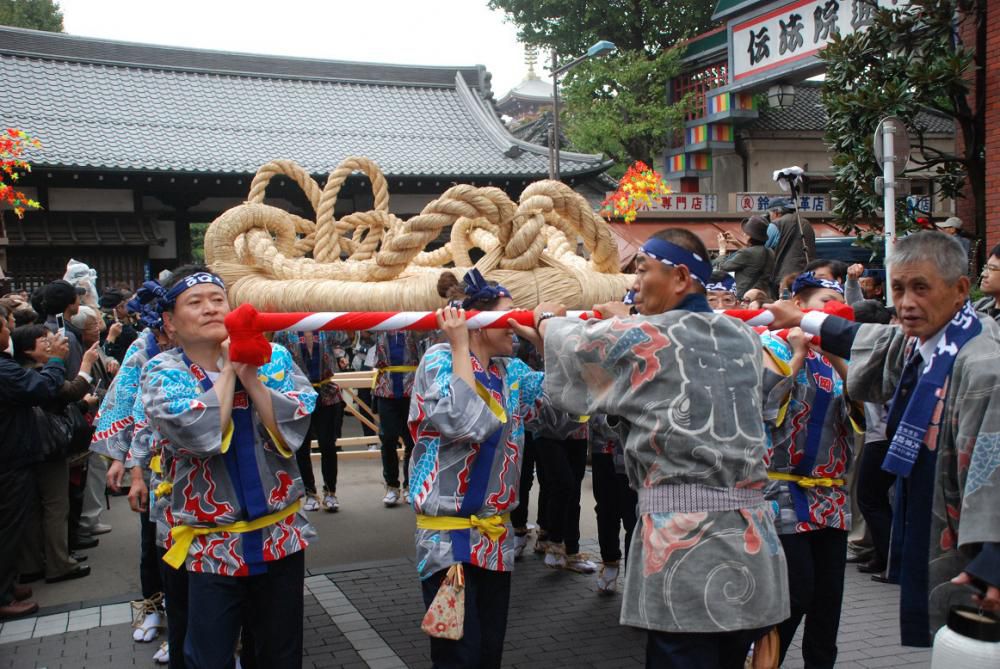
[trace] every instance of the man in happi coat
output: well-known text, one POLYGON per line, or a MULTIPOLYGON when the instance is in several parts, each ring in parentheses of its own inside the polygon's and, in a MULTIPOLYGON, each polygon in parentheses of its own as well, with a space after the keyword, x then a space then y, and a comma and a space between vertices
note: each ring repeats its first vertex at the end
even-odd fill
POLYGON ((316 532, 300 510, 304 489, 295 459, 317 399, 314 391, 285 348, 271 343, 271 360, 260 366, 230 361, 224 317, 230 311, 223 280, 199 267, 177 272, 163 299, 165 324, 179 347, 156 355, 144 368, 140 382, 142 406, 149 425, 169 459, 169 471, 163 476, 170 485, 170 545, 163 562, 188 571, 188 623, 183 653, 187 667, 215 669, 230 666, 241 626, 248 627, 255 640, 256 667, 299 668, 302 662, 304 550, 316 532))
POLYGON ((744 323, 711 310, 704 293, 712 271, 703 243, 689 231, 673 229, 658 232, 640 249, 634 289, 639 316, 630 316, 624 303, 601 305, 598 310, 614 318, 585 321, 550 317, 559 310, 543 304, 535 312, 545 339, 545 389, 556 405, 573 414, 603 413, 618 417, 624 433, 626 471, 631 486, 638 491, 639 523, 633 536, 622 604, 621 623, 648 630, 647 667, 742 667, 750 644, 767 628, 787 618, 790 612, 785 558, 774 525, 771 507, 764 499, 766 446, 761 402, 763 353, 759 337, 744 323))
POLYGON ((848 391, 855 400, 890 403, 886 427, 891 446, 881 467, 898 476, 889 576, 901 582, 901 632, 903 645, 930 646, 932 633, 944 623, 952 605, 967 604, 1000 611, 1000 327, 989 317, 977 315, 968 299, 969 280, 965 273, 965 252, 955 240, 938 232, 921 232, 899 240, 889 261, 890 287, 901 325, 857 324, 815 312, 804 315, 786 301, 773 306, 776 328, 800 324, 806 332, 820 335, 823 349, 850 360, 848 391))

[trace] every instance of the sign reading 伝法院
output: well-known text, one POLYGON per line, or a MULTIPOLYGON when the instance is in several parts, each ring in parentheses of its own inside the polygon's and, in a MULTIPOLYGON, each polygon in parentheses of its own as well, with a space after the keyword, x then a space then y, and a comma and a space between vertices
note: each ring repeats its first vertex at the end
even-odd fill
POLYGON ((906 0, 795 0, 779 7, 766 10, 750 18, 737 18, 729 22, 730 84, 737 87, 753 82, 763 83, 796 70, 814 68, 816 64, 815 55, 838 33, 843 36, 865 29, 873 22, 875 5, 889 9, 906 7, 906 0))

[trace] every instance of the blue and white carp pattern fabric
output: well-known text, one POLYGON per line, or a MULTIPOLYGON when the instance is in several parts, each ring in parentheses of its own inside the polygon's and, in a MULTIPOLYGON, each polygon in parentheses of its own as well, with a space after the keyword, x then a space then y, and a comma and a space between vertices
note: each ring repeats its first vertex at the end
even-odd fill
MULTIPOLYGON (((140 373, 150 358, 150 344, 155 345, 155 337, 151 330, 147 329, 131 344, 102 402, 95 420, 95 432, 90 446, 90 450, 103 456, 122 461, 127 459, 133 437, 135 420, 133 409, 139 394, 140 373)), ((159 352, 158 348, 153 350, 153 355, 159 352)))

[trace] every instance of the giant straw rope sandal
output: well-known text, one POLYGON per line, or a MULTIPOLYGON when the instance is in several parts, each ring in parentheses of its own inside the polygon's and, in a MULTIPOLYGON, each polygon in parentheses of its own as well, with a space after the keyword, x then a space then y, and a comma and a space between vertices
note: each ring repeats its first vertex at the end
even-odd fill
POLYGON ((622 298, 633 278, 620 272, 618 248, 606 223, 596 214, 584 198, 560 181, 540 181, 527 186, 516 204, 499 188, 456 185, 425 206, 421 213, 403 222, 390 213, 387 181, 373 160, 352 156, 331 172, 323 189, 303 168, 291 160, 276 160, 263 165, 252 180, 247 201, 224 212, 210 226, 205 235, 206 261, 226 281, 233 306, 248 303, 259 309, 271 311, 426 311, 443 305, 435 287, 442 269, 451 269, 460 279, 473 264, 487 277, 505 284, 519 308, 531 308, 543 301, 556 301, 572 309, 589 309, 595 304, 622 298), (263 202, 268 181, 281 174, 297 182, 316 213, 315 223, 263 202), (374 209, 335 219, 334 208, 341 186, 354 171, 369 177, 374 194, 374 209), (450 227, 450 240, 442 247, 429 252, 425 248, 450 227), (576 254, 577 236, 582 239, 590 259, 576 254), (469 256, 473 247, 485 253, 476 264, 469 256))

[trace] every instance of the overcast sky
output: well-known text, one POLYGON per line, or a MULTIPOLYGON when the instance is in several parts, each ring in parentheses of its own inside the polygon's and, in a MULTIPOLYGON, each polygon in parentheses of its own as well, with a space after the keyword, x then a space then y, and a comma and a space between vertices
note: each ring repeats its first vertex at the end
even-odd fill
POLYGON ((485 65, 493 75, 493 94, 498 98, 521 80, 526 72, 522 46, 517 43, 515 26, 505 22, 502 13, 490 11, 483 0, 201 0, 57 0, 64 14, 64 30, 70 34, 147 43, 326 59, 429 65, 485 65))

